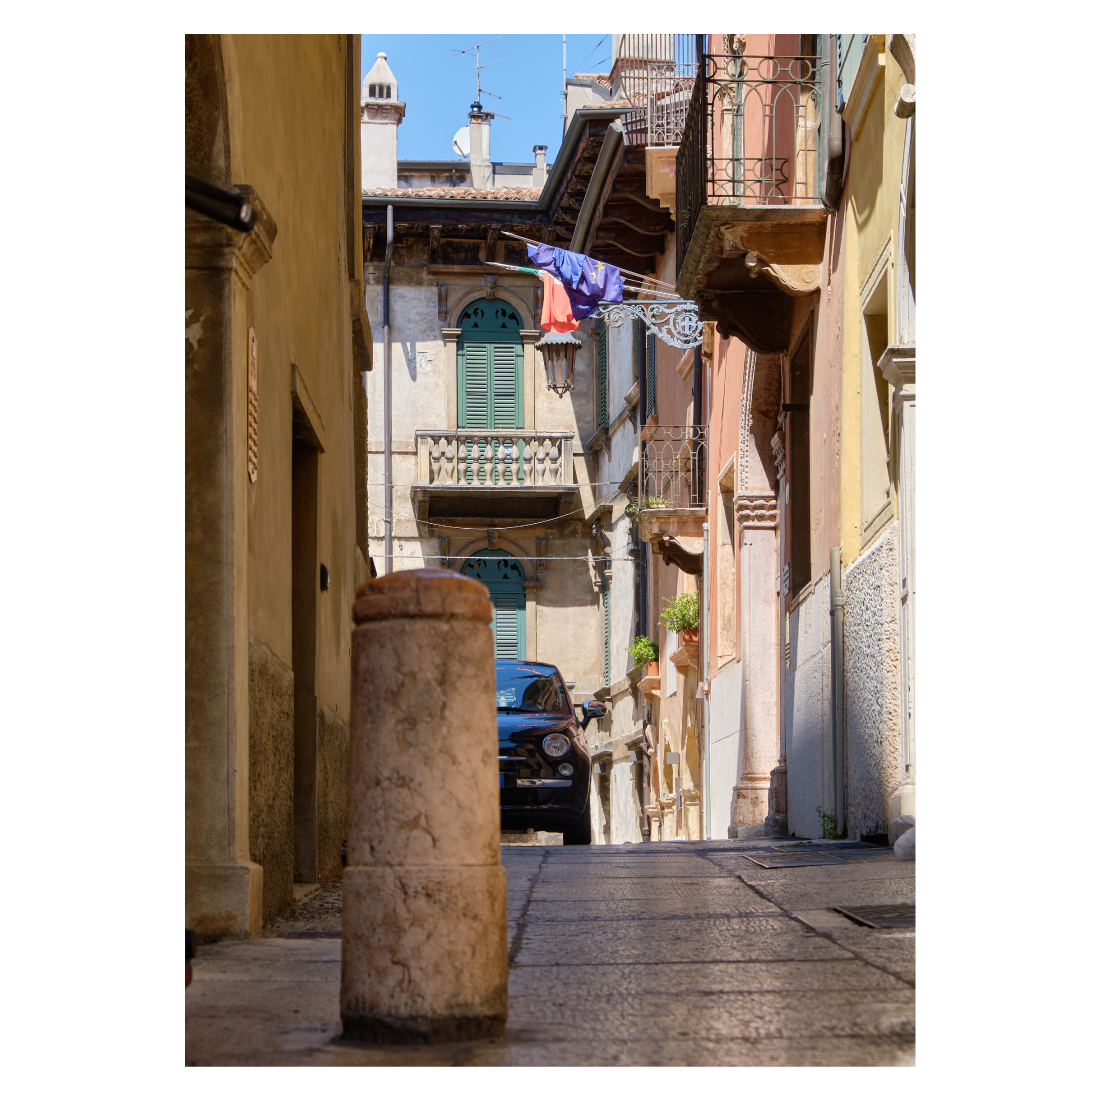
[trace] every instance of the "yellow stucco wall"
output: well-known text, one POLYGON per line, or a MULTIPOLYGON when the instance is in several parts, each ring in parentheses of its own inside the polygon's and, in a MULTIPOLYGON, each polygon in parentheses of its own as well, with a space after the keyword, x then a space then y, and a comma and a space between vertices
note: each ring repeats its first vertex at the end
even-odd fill
POLYGON ((353 376, 344 220, 344 36, 223 35, 233 181, 254 186, 279 228, 272 258, 251 284, 249 324, 255 328, 258 343, 260 468, 257 482, 248 486, 248 627, 281 661, 291 665, 291 587, 292 363, 296 365, 323 420, 325 452, 319 459, 318 514, 318 559, 329 567, 332 587, 318 596, 316 690, 319 701, 347 720, 350 707, 350 606, 354 596, 354 481, 349 455, 353 449, 351 387, 358 380, 353 376))
MULTIPOLYGON (((905 75, 884 46, 885 35, 870 38, 861 66, 861 76, 884 60, 862 119, 854 120, 846 201, 840 214, 844 220, 845 256, 841 462, 841 542, 843 563, 850 564, 863 549, 861 506, 861 294, 884 248, 888 246, 887 288, 889 341, 896 341, 895 268, 897 216, 905 124, 892 113, 905 75)), ((896 488, 891 486, 892 512, 896 516, 896 488)))

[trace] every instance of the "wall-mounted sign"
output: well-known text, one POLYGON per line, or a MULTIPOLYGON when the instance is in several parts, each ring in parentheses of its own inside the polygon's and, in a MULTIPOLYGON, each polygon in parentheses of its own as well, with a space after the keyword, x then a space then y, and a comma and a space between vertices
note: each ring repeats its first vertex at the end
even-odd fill
POLYGON ((248 386, 247 468, 250 481, 255 483, 258 475, 258 394, 257 371, 257 347, 255 331, 251 326, 248 331, 249 341, 248 386))

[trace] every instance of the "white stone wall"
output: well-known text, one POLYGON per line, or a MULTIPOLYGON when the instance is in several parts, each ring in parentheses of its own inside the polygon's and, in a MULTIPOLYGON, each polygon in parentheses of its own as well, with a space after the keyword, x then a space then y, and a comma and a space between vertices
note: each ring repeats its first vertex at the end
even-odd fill
POLYGON ((898 565, 898 525, 895 520, 844 574, 845 616, 845 693, 847 746, 848 836, 887 831, 889 816, 889 793, 901 782, 903 769, 900 712, 900 653, 898 565))
POLYGON ((710 694, 710 760, 711 804, 709 811, 708 839, 726 839, 729 835, 729 828, 733 821, 733 794, 740 766, 739 755, 741 735, 742 683, 742 662, 730 661, 712 678, 710 694))
MULTIPOLYGON (((633 657, 626 651, 634 636, 634 564, 630 561, 612 560, 610 669, 612 685, 621 680, 633 669, 633 657)), ((625 558, 631 539, 631 526, 629 517, 623 515, 615 524, 607 528, 613 559, 625 558)))
POLYGON ((611 844, 620 844, 628 841, 636 843, 641 842, 641 836, 634 781, 631 777, 629 757, 614 762, 611 777, 611 844))
POLYGON ((791 661, 789 670, 781 656, 786 747, 789 832, 799 837, 822 838, 823 830, 817 807, 831 813, 833 804, 830 616, 829 611, 830 576, 826 574, 816 582, 811 593, 790 615, 790 637, 791 661))

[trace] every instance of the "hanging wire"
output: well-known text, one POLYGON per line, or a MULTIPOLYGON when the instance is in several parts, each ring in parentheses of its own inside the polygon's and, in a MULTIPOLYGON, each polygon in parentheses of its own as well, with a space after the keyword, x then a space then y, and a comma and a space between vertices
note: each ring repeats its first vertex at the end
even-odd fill
MULTIPOLYGON (((582 69, 592 55, 605 43, 609 35, 604 35, 583 61, 578 65, 575 71, 582 69)), ((602 62, 597 62, 597 64, 602 64, 602 62)))

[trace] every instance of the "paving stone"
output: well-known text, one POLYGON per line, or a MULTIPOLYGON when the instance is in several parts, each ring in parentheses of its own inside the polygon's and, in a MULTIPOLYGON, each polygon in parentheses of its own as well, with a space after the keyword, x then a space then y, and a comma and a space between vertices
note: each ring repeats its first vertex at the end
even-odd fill
POLYGON ((603 1042, 575 1038, 557 1044, 526 1038, 509 1039, 507 1032, 504 1040, 480 1044, 447 1044, 426 1048, 349 1046, 338 1040, 317 1049, 264 1053, 243 1053, 204 1060, 201 1064, 252 1066, 548 1066, 563 1067, 620 1066, 915 1066, 914 1045, 893 1040, 854 1038, 709 1041, 692 1040, 603 1042))
POLYGON ((916 937, 912 931, 863 929, 856 929, 852 931, 834 934, 833 938, 842 946, 866 962, 882 968, 890 974, 912 986, 916 983, 916 937))
POLYGON ((879 905, 907 903, 912 905, 917 900, 913 882, 890 880, 864 882, 850 881, 804 883, 770 883, 756 884, 761 893, 769 900, 787 910, 824 909, 839 906, 879 905))
POLYGON ((587 1038, 616 1042, 624 1040, 689 1038, 706 1040, 853 1037, 875 1037, 910 1043, 914 1038, 914 1004, 909 989, 866 991, 765 993, 761 992, 645 994, 626 997, 615 994, 596 996, 586 994, 554 997, 543 994, 509 994, 509 1026, 518 1030, 535 1029, 545 1041, 566 1040, 583 1028, 587 1038))
POLYGON ((652 993, 691 993, 901 990, 907 988, 904 982, 855 957, 841 960, 724 963, 720 962, 598 964, 588 966, 514 966, 510 974, 509 995, 542 996, 605 995, 637 996, 652 993))
POLYGON ((745 867, 737 869, 736 874, 746 882, 755 884, 770 883, 831 883, 851 881, 866 882, 905 881, 916 884, 911 869, 913 864, 879 861, 866 863, 790 868, 762 868, 745 860, 745 867))
POLYGON ((658 921, 578 922, 572 925, 547 922, 527 925, 520 950, 513 961, 515 966, 570 966, 597 963, 724 961, 849 958, 849 954, 833 942, 811 932, 788 930, 799 927, 795 921, 777 920, 772 931, 763 930, 759 923, 770 918, 748 918, 751 928, 738 918, 703 918, 658 921))
POLYGON ((709 894, 693 897, 689 895, 679 898, 622 899, 598 901, 533 901, 527 911, 527 921, 548 921, 658 919, 677 917, 745 915, 755 913, 779 915, 782 911, 778 906, 747 892, 733 903, 728 895, 709 894))
POLYGON ((588 878, 594 880, 613 878, 699 878, 703 877, 721 879, 728 878, 730 872, 702 861, 693 861, 686 865, 669 861, 658 863, 654 861, 650 866, 610 864, 603 865, 591 864, 578 864, 568 867, 558 863, 545 868, 539 878, 540 884, 555 885, 574 882, 588 878))
POLYGON ((532 901, 579 901, 673 899, 693 899, 701 896, 724 897, 731 901, 742 900, 749 905, 761 900, 759 895, 742 883, 733 878, 661 878, 633 877, 621 879, 586 880, 556 884, 537 883, 532 895, 532 901))
POLYGON ((914 865, 883 861, 778 870, 759 869, 736 853, 775 845, 764 837, 758 841, 578 848, 520 846, 504 849, 501 860, 508 874, 508 940, 516 955, 509 972, 509 1027, 503 1040, 426 1047, 362 1046, 343 1041, 339 1016, 341 887, 329 883, 272 922, 263 939, 200 945, 187 998, 186 1062, 190 1065, 561 1066, 913 1065, 915 936, 911 931, 862 929, 831 910, 835 904, 884 904, 914 897, 914 865))

